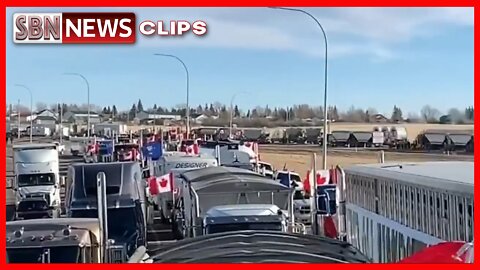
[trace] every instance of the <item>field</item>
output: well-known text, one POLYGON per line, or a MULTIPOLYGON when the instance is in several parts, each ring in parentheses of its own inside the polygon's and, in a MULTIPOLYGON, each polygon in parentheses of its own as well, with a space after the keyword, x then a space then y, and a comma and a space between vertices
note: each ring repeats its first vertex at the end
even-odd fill
MULTIPOLYGON (((282 169, 285 165, 287 169, 292 170, 298 173, 303 177, 312 165, 312 156, 315 151, 317 154, 317 169, 321 169, 323 163, 322 156, 321 147, 310 146, 293 146, 271 145, 262 145, 259 150, 261 160, 271 163, 277 169, 282 169)), ((327 164, 328 167, 339 165, 345 167, 356 164, 378 163, 380 154, 379 151, 369 151, 361 149, 328 149, 327 164)), ((421 153, 403 153, 385 152, 385 162, 414 162, 464 160, 473 161, 473 156, 437 154, 421 153)))

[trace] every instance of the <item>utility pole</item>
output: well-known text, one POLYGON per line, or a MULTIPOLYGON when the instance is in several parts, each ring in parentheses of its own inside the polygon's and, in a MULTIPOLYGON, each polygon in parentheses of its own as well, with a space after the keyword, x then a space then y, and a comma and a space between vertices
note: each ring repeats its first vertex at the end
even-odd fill
POLYGON ((20 118, 21 117, 20 114, 20 99, 18 99, 17 108, 17 118, 18 122, 17 135, 18 139, 20 139, 20 127, 21 123, 20 118))
POLYGON ((61 104, 59 105, 60 109, 59 116, 60 132, 60 144, 62 144, 63 140, 63 104, 61 104))

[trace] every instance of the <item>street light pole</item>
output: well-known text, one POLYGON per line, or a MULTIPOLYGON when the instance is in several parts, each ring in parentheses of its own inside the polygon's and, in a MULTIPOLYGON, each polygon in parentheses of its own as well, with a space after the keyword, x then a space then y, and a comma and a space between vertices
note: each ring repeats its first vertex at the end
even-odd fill
POLYGON ((17 112, 17 119, 18 123, 17 134, 18 139, 20 139, 20 124, 21 126, 20 117, 20 99, 18 99, 17 112))
POLYGON ((33 141, 33 96, 31 90, 31 89, 24 85, 19 84, 15 84, 15 86, 20 87, 25 89, 29 92, 30 96, 30 143, 34 142, 33 141))
POLYGON ((188 69, 184 62, 178 57, 174 55, 157 53, 153 55, 167 57, 173 58, 180 62, 184 68, 186 73, 186 122, 187 136, 187 140, 190 136, 190 115, 189 96, 189 74, 188 69))
POLYGON ((87 113, 87 137, 90 138, 90 106, 90 89, 88 80, 82 75, 78 73, 64 73, 64 75, 78 76, 79 77, 83 79, 86 84, 87 88, 87 104, 88 108, 87 113))
POLYGON ((327 168, 327 126, 328 120, 327 111, 328 113, 327 106, 327 81, 328 75, 327 77, 328 57, 328 41, 327 36, 323 27, 317 19, 311 14, 304 10, 300 9, 291 8, 277 7, 269 7, 273 9, 278 9, 297 12, 303 13, 313 19, 320 28, 324 38, 325 46, 325 50, 324 73, 324 106, 323 137, 323 169, 326 170, 327 168))

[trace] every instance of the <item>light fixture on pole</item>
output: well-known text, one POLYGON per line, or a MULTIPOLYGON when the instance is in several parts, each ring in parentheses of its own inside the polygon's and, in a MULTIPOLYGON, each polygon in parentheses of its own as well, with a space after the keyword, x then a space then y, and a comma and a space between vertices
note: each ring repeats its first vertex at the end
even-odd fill
POLYGON ((155 53, 154 55, 159 56, 168 57, 173 58, 180 62, 184 68, 186 73, 186 120, 187 138, 191 137, 190 136, 190 116, 189 97, 189 74, 188 69, 184 62, 178 57, 174 55, 168 54, 155 53))
POLYGON ((313 19, 320 28, 324 38, 325 47, 324 74, 324 111, 323 116, 324 118, 323 125, 323 169, 326 170, 327 168, 327 137, 328 139, 327 132, 328 117, 327 112, 328 112, 327 107, 327 81, 328 75, 327 77, 328 63, 328 41, 327 36, 323 27, 319 21, 311 14, 305 10, 293 8, 277 7, 268 7, 270 8, 303 13, 313 19))
POLYGON ((77 73, 64 73, 64 75, 78 76, 79 77, 83 79, 86 84, 87 88, 87 107, 88 105, 87 114, 87 138, 90 138, 90 127, 91 129, 90 120, 90 88, 88 80, 81 74, 77 73))
POLYGON ((31 89, 24 85, 20 84, 15 84, 15 86, 20 87, 25 89, 29 92, 30 96, 30 143, 34 142, 33 141, 33 96, 31 90, 31 89))

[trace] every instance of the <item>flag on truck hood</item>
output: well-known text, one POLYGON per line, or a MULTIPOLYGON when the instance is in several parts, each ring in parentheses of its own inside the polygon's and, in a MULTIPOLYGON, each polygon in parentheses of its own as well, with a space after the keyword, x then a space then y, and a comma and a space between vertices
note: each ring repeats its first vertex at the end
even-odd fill
POLYGON ((161 142, 148 142, 147 144, 142 147, 142 152, 144 160, 145 159, 151 158, 151 160, 158 160, 162 157, 163 153, 163 147, 161 142))
POLYGON ((151 177, 149 181, 149 186, 150 194, 153 196, 163 193, 172 192, 174 189, 173 173, 171 171, 171 173, 163 175, 164 176, 155 177, 151 177))
POLYGON ((201 152, 200 151, 198 144, 195 142, 194 144, 186 146, 185 151, 187 154, 192 155, 197 155, 201 152))
POLYGON ((114 141, 112 140, 106 140, 104 141, 100 141, 98 142, 99 146, 99 150, 98 150, 101 155, 113 155, 114 151, 114 141))

